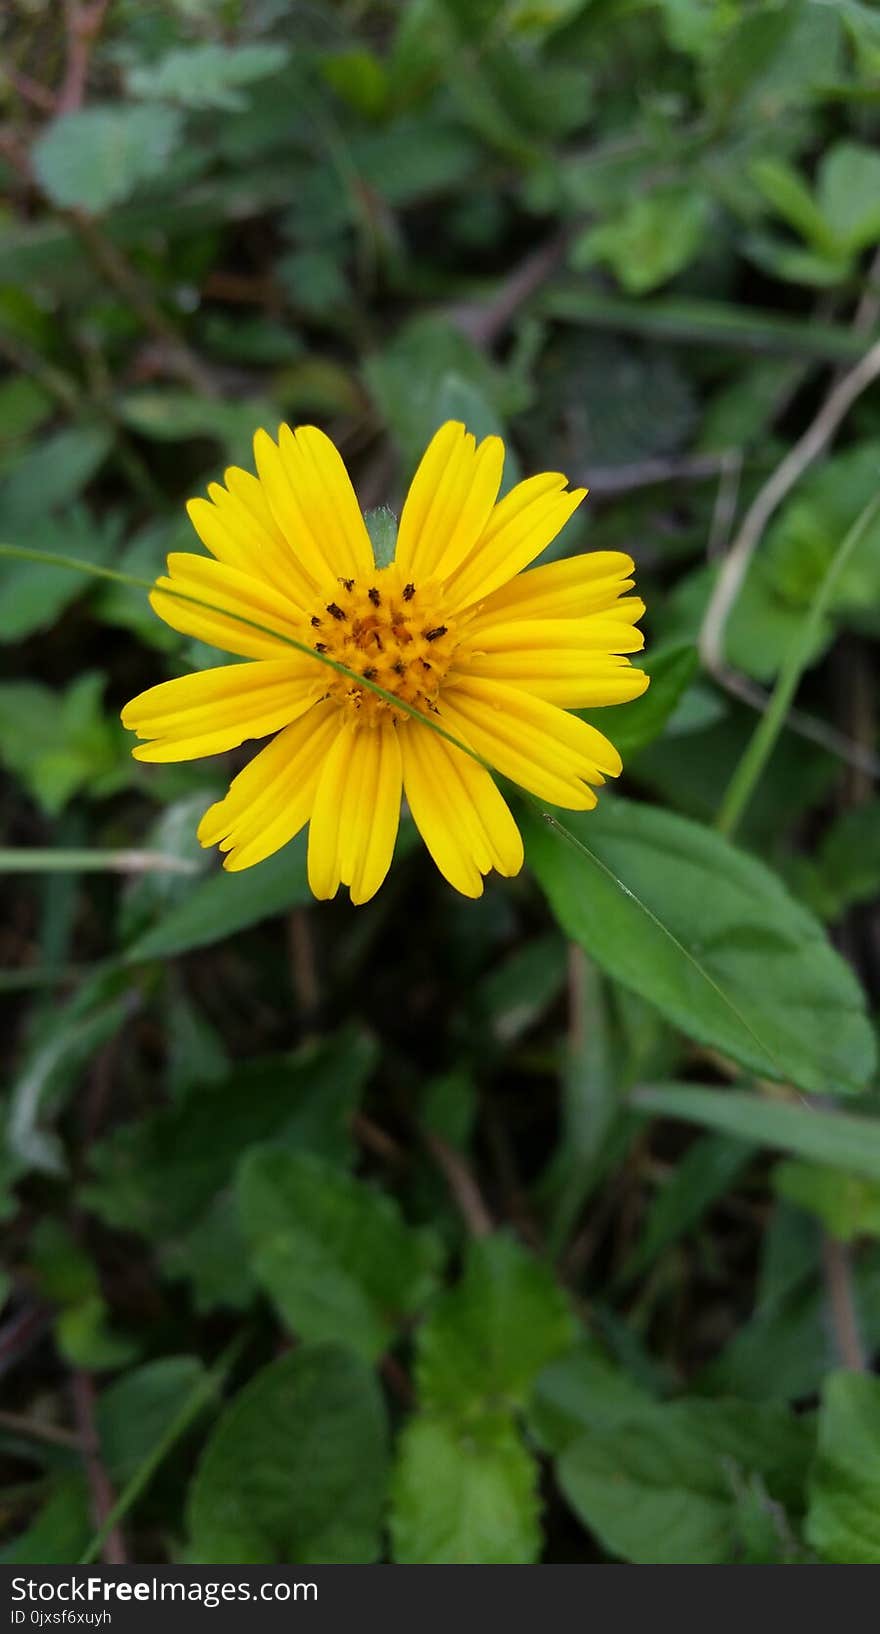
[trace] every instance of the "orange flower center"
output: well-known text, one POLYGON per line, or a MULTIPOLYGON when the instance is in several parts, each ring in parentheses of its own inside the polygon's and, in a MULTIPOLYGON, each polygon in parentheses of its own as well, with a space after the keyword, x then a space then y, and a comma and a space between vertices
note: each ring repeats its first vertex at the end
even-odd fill
MULTIPOLYGON (((375 571, 368 580, 338 579, 309 620, 315 649, 422 712, 436 710, 439 694, 458 642, 454 623, 442 610, 435 585, 404 582, 396 563, 375 571)), ((391 719, 407 719, 406 711, 328 667, 328 695, 364 725, 377 726, 391 719)))

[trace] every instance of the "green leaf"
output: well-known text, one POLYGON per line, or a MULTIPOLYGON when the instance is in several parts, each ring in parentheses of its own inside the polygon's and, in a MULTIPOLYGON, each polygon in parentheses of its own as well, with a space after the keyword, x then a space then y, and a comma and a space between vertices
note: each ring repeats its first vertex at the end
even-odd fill
POLYGON ((387 1430, 381 1394, 370 1370, 354 1355, 334 1346, 304 1346, 259 1371, 224 1412, 205 1449, 189 1495, 190 1561, 196 1564, 367 1564, 375 1560, 380 1550, 381 1523, 387 1475, 387 1430))
POLYGON ((509 1419, 502 1413, 481 1417, 462 1429, 427 1415, 412 1418, 401 1435, 392 1485, 391 1531, 394 1559, 397 1564, 528 1564, 536 1561, 542 1545, 538 1520, 537 1469, 509 1419))
POLYGON ((397 518, 387 505, 365 512, 365 521, 373 549, 375 563, 378 568, 386 567, 393 560, 396 548, 398 523, 397 518))
POLYGON ((248 99, 241 94, 241 89, 280 70, 288 60, 288 50, 279 43, 263 42, 237 46, 228 46, 207 42, 203 44, 172 50, 154 64, 141 64, 130 69, 126 77, 129 91, 136 97, 171 101, 190 108, 212 108, 234 112, 248 106, 248 99))
POLYGON ((871 900, 880 890, 880 799, 875 799, 862 805, 848 808, 838 815, 821 844, 816 861, 816 879, 823 916, 832 921, 839 919, 852 905, 871 900))
POLYGON ((268 1147, 250 1152, 241 1166, 238 1187, 241 1216, 255 1275, 273 1299, 290 1330, 308 1340, 335 1340, 349 1345, 369 1360, 377 1358, 388 1346, 402 1324, 423 1306, 433 1289, 441 1258, 440 1242, 431 1231, 407 1228, 393 1199, 313 1155, 268 1147))
POLYGON ((238 1160, 247 1147, 271 1138, 314 1151, 343 1163, 350 1153, 349 1119, 373 1060, 373 1049, 361 1035, 342 1031, 332 1042, 304 1047, 299 1053, 243 1063, 223 1082, 208 1084, 179 1104, 124 1126, 93 1147, 89 1158, 93 1177, 84 1192, 86 1203, 109 1224, 161 1238, 193 1228, 218 1192, 231 1181, 238 1160))
POLYGON ((642 1114, 682 1118, 753 1144, 767 1146, 834 1169, 841 1169, 870 1181, 880 1181, 880 1123, 876 1118, 860 1117, 805 1104, 801 1101, 782 1101, 737 1090, 713 1088, 690 1084, 672 1083, 639 1087, 629 1097, 630 1104, 642 1114))
POLYGON ((776 1166, 773 1177, 773 1186, 778 1195, 818 1217, 832 1237, 848 1243, 862 1235, 880 1236, 880 1178, 870 1181, 832 1168, 795 1161, 788 1161, 776 1166))
POLYGON ((880 1378, 840 1371, 825 1380, 819 1417, 818 1455, 810 1479, 810 1501, 806 1525, 807 1539, 826 1562, 842 1564, 880 1564, 880 1378))
POLYGON ((132 772, 119 722, 105 716, 102 705, 105 677, 94 671, 81 674, 62 695, 39 683, 21 680, 0 684, 0 758, 18 777, 48 815, 56 817, 77 791, 85 789, 96 798, 113 793, 131 780, 132 772))
POLYGON ((239 873, 215 872, 207 879, 199 881, 185 898, 170 909, 154 927, 135 939, 124 955, 128 963, 167 958, 221 941, 271 916, 275 916, 311 900, 306 873, 306 838, 302 833, 280 851, 255 867, 239 873))
POLYGON ((558 1454, 587 1429, 601 1429, 626 1421, 648 1404, 650 1399, 625 1371, 610 1360, 597 1342, 587 1338, 575 1348, 546 1366, 536 1380, 527 1415, 527 1427, 543 1451, 558 1454))
POLYGON ((167 1355, 135 1369, 115 1380, 102 1392, 97 1406, 96 1421, 103 1459, 112 1480, 122 1487, 129 1482, 173 1424, 198 1383, 208 1377, 199 1357, 167 1355))
POLYGON ((730 1189, 756 1153, 753 1145, 726 1135, 715 1135, 696 1140, 676 1168, 670 1178, 657 1193, 648 1211, 639 1240, 620 1272, 620 1281, 627 1281, 643 1274, 669 1246, 696 1226, 708 1208, 730 1189))
POLYGON ((524 825, 528 858, 562 927, 610 976, 644 996, 684 1032, 764 1075, 794 1082, 804 1089, 837 1094, 861 1090, 873 1070, 876 1048, 858 983, 814 919, 763 864, 696 823, 670 813, 603 796, 596 812, 566 816, 564 825, 549 826, 529 812, 524 825))
POLYGON ((838 251, 837 239, 822 210, 816 203, 810 190, 797 171, 785 161, 771 156, 764 156, 751 163, 750 174, 760 190, 787 223, 821 251, 832 256, 838 251))
POLYGON ((277 408, 264 398, 240 398, 229 400, 198 396, 182 390, 157 388, 129 393, 117 399, 116 408, 123 423, 142 436, 161 443, 208 437, 225 449, 230 460, 251 464, 253 437, 257 427, 266 427, 274 433, 279 417, 277 408))
MULTIPOLYGON (((26 450, 23 457, 6 476, 0 488, 0 523, 8 535, 14 529, 14 543, 26 543, 20 532, 40 522, 40 535, 33 541, 45 549, 53 548, 52 537, 46 538, 45 521, 48 513, 77 499, 102 466, 112 446, 112 435, 105 427, 85 425, 65 428, 26 450)), ((69 531, 59 538, 58 548, 68 555, 79 554, 78 548, 73 548, 69 531)), ((77 534, 86 531, 80 526, 75 529, 77 534)), ((48 570, 42 565, 41 572, 45 576, 48 570)))
POLYGON ((555 1282, 551 1271, 507 1236, 497 1235, 470 1243, 463 1275, 455 1287, 439 1295, 418 1335, 416 1373, 421 1402, 426 1409, 467 1419, 487 1408, 524 1405, 538 1372, 552 1359, 572 1346, 577 1330, 565 1296, 555 1282))
POLYGON ((855 253, 875 245, 880 235, 880 154, 873 148, 842 140, 828 150, 820 165, 817 190, 820 208, 833 235, 846 251, 855 253))
POLYGON ((697 649, 692 643, 686 642, 663 648, 636 662, 651 676, 650 686, 641 697, 616 708, 610 717, 607 710, 579 710, 575 712, 610 738, 624 759, 659 737, 681 701, 697 669, 698 661, 697 649))
POLYGON ((56 1342, 62 1356, 72 1367, 94 1371, 100 1371, 126 1366, 138 1356, 139 1347, 136 1342, 111 1330, 109 1309, 102 1295, 96 1294, 60 1312, 55 1325, 56 1342))
POLYGON ((78 1474, 68 1474, 61 1477, 54 1491, 25 1532, 0 1548, 0 1562, 5 1565, 49 1565, 78 1562, 91 1534, 92 1524, 89 1512, 89 1493, 84 1478, 78 1474))
POLYGON ((129 198, 141 183, 162 174, 180 136, 180 115, 165 106, 143 107, 116 105, 103 107, 94 106, 65 114, 52 121, 31 149, 34 170, 43 189, 54 204, 98 214, 129 198))
POLYGON ((674 187, 638 197, 629 203, 619 218, 588 229, 574 243, 571 262, 578 268, 588 267, 597 260, 609 262, 623 287, 629 294, 643 294, 667 282, 692 261, 699 252, 707 229, 709 212, 706 198, 694 189, 674 187))
POLYGON ((812 1446, 812 1425, 777 1406, 755 1406, 742 1402, 689 1400, 666 1405, 650 1404, 620 1423, 588 1431, 566 1447, 557 1464, 560 1486, 578 1516, 611 1554, 635 1564, 732 1564, 742 1553, 737 1531, 737 1492, 742 1480, 759 1474, 773 1500, 792 1509, 799 1508, 812 1446))

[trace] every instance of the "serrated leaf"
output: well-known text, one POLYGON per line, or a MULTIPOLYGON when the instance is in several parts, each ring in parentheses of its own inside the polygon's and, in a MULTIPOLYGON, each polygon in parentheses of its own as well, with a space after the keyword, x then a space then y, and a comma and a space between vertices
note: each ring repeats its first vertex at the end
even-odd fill
POLYGON ((807 1539, 827 1563, 880 1565, 880 1378, 843 1371, 831 1374, 824 1384, 819 1419, 818 1455, 810 1480, 810 1501, 806 1524, 807 1539))
POLYGON ((800 1507, 813 1438, 810 1423, 789 1413, 785 1408, 730 1401, 706 1402, 692 1400, 665 1405, 652 1404, 620 1423, 590 1430, 568 1445, 558 1462, 558 1476, 563 1492, 580 1518, 611 1554, 635 1564, 724 1564, 738 1559, 737 1493, 743 1478, 759 1474, 775 1501, 793 1508, 800 1507))
POLYGON ((529 1564, 538 1558, 541 1542, 538 1520, 537 1469, 510 1420, 503 1414, 481 1416, 465 1429, 428 1416, 413 1417, 401 1435, 392 1486, 391 1532, 396 1564, 529 1564))
POLYGON ((565 1296, 548 1268, 507 1236, 498 1235, 471 1243, 462 1276, 455 1287, 439 1295, 418 1335, 416 1373, 421 1403, 426 1409, 466 1419, 486 1408, 523 1405, 540 1370, 575 1342, 576 1327, 565 1296))
POLYGON ((861 1090, 874 1068, 875 1042, 859 985, 818 924, 764 865, 702 826, 668 812, 603 796, 596 812, 566 816, 563 826, 575 843, 529 813, 524 824, 528 858, 562 927, 607 973, 646 998, 686 1034, 728 1054, 752 1070, 822 1093, 840 1094, 861 1090))
POLYGON ((250 1152, 241 1166, 238 1189, 241 1217, 256 1277, 270 1295, 292 1331, 310 1341, 338 1340, 373 1361, 386 1349, 400 1326, 423 1306, 434 1287, 434 1276, 442 1258, 439 1241, 431 1231, 409 1229, 392 1198, 315 1156, 268 1147, 250 1152))
POLYGON ((366 1564, 379 1554, 381 1521, 387 1475, 387 1429, 381 1396, 371 1371, 355 1355, 335 1346, 305 1346, 260 1370, 224 1412, 205 1449, 189 1494, 190 1560, 197 1564, 366 1564))

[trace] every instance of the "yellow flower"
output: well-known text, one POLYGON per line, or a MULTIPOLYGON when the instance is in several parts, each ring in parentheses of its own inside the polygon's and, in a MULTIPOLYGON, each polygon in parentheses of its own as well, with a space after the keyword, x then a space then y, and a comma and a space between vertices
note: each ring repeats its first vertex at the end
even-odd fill
POLYGON ((277 444, 261 429, 254 440, 258 477, 234 467, 187 510, 210 556, 173 553, 151 596, 152 608, 172 627, 249 661, 187 675, 152 687, 124 707, 122 722, 147 741, 132 750, 141 761, 182 761, 233 749, 251 738, 278 734, 233 780, 227 795, 206 812, 197 831, 202 845, 220 845, 227 869, 242 870, 275 853, 309 822, 308 875, 315 896, 331 899, 342 881, 356 904, 372 898, 388 872, 397 833, 402 793, 439 871, 461 893, 476 898, 490 869, 511 877, 523 864, 522 842, 512 815, 487 769, 410 713, 286 642, 284 635, 328 656, 432 719, 502 774, 551 805, 580 810, 596 805, 594 787, 622 770, 618 751, 596 729, 566 710, 623 702, 642 694, 649 680, 624 657, 644 644, 635 626, 644 604, 630 595, 633 560, 618 552, 596 552, 523 571, 552 541, 586 495, 556 472, 530 477, 498 501, 505 447, 497 436, 478 444, 460 423, 448 422, 436 433, 423 457, 403 505, 394 561, 379 567, 340 453, 318 428, 281 426, 277 444), (168 592, 210 603, 210 611, 168 592))

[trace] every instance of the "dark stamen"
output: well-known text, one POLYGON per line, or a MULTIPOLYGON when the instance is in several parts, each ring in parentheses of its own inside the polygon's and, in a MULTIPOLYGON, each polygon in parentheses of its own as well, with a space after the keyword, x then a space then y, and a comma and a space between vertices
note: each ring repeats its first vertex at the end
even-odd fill
POLYGON ((431 630, 425 631, 424 634, 427 641, 431 642, 445 635, 448 627, 443 624, 431 630))
POLYGON ((354 587, 354 580, 349 578, 340 578, 338 581, 348 593, 351 593, 354 587))
POLYGON ((363 670, 363 677, 369 681, 375 681, 378 673, 374 667, 371 666, 363 670))
POLYGON ((326 605, 326 611, 337 620, 344 621, 346 617, 345 613, 334 601, 326 605))
POLYGON ((328 649, 327 648, 326 644, 320 642, 316 643, 315 650, 319 653, 326 653, 328 649))
POLYGON ((415 587, 413 583, 408 583, 403 590, 403 600, 409 602, 415 594, 415 587))
POLYGON ((313 628, 317 628, 320 627, 321 621, 317 615, 313 615, 311 618, 310 623, 313 628))
POLYGON ((406 673, 406 668, 402 661, 399 660, 393 664, 393 672, 399 677, 404 677, 406 673))
POLYGON ((368 598, 374 607, 378 608, 381 604, 381 598, 379 590, 375 587, 371 587, 368 591, 368 598))

